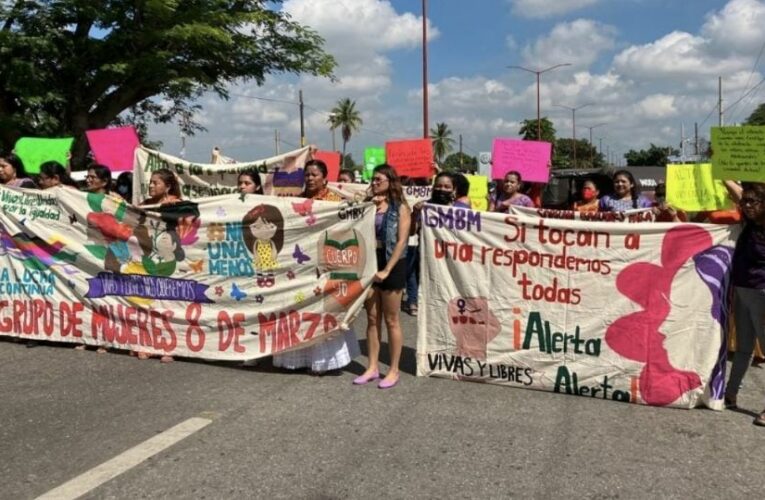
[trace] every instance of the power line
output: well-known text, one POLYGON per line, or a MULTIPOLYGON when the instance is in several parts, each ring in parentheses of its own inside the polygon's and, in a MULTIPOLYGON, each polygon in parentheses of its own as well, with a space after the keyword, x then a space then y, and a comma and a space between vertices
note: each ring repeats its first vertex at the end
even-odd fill
POLYGON ((242 94, 233 93, 229 93, 229 95, 240 97, 253 99, 265 101, 272 102, 284 103, 298 106, 299 104, 298 102, 279 99, 261 97, 259 96, 254 96, 242 94))
MULTIPOLYGON (((752 77, 758 66, 761 58, 765 49, 765 40, 761 46, 761 47, 755 62, 748 78, 746 84, 744 88, 747 89, 751 81, 752 77)), ((728 113, 731 113, 732 109, 735 108, 735 105, 728 108, 728 113)), ((743 99, 743 95, 742 95, 737 102, 743 99)), ((734 122, 736 120, 731 120, 734 122)))

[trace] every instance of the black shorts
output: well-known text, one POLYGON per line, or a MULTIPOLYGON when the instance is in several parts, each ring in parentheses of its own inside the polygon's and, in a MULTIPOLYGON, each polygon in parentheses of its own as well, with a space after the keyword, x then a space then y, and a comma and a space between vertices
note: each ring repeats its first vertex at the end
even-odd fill
MULTIPOLYGON (((407 276, 406 271, 406 259, 402 258, 393 266, 390 273, 386 279, 379 283, 374 283, 374 289, 389 291, 403 290, 406 285, 406 280, 407 276)), ((384 248, 377 248, 377 255, 378 271, 383 270, 387 264, 384 248)))

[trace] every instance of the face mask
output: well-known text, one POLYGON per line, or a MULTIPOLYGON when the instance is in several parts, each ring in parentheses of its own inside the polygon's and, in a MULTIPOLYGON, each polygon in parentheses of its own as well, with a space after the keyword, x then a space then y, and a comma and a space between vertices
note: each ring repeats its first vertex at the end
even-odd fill
POLYGON ((589 188, 583 188, 582 191, 582 197, 584 201, 590 201, 594 199, 595 197, 595 192, 593 189, 589 188))
POLYGON ((439 190, 433 190, 431 196, 430 203, 441 205, 447 205, 451 204, 453 200, 453 196, 451 192, 439 190))

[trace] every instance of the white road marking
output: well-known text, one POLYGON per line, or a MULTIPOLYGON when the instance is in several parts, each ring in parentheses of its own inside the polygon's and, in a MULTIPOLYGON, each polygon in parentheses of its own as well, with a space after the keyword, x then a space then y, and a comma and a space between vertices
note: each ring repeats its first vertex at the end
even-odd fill
POLYGON ((205 418, 193 417, 143 442, 132 448, 38 497, 38 500, 56 500, 75 499, 83 495, 143 462, 154 455, 166 449, 210 424, 212 420, 205 418))

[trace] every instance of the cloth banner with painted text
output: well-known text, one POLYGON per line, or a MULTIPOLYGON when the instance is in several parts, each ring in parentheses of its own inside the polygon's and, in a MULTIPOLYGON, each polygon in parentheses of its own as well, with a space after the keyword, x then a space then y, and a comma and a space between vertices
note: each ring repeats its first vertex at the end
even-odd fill
POLYGON ((174 156, 149 149, 142 146, 135 150, 133 173, 133 203, 138 204, 148 197, 148 189, 151 173, 161 168, 170 169, 178 178, 183 198, 192 199, 223 194, 238 193, 237 181, 240 172, 252 169, 259 171, 265 194, 280 196, 298 196, 303 190, 303 171, 305 162, 310 158, 310 147, 306 147, 269 158, 247 162, 202 164, 190 162, 174 156))
POLYGON ((160 354, 227 360, 248 360, 304 346, 347 328, 359 311, 376 270, 373 209, 371 204, 351 204, 250 195, 226 195, 139 209, 117 198, 60 187, 42 191, 0 188, 0 335, 95 345, 160 354))
POLYGON ((528 214, 505 215, 426 205, 422 215, 420 311, 418 320, 417 375, 486 382, 595 398, 661 406, 722 408, 725 371, 726 287, 738 226, 657 223, 599 222, 543 218, 528 214))

